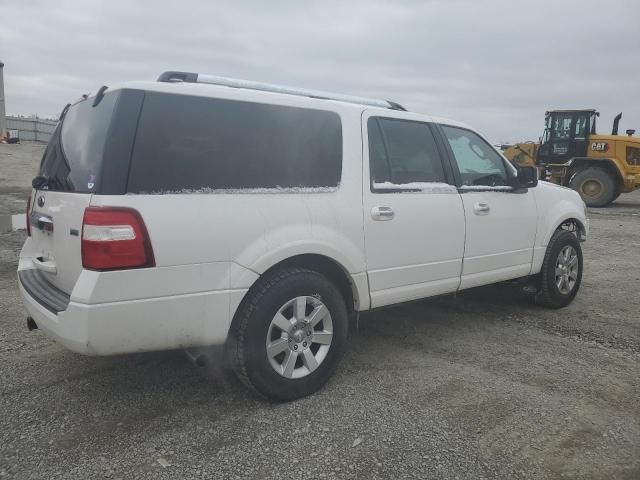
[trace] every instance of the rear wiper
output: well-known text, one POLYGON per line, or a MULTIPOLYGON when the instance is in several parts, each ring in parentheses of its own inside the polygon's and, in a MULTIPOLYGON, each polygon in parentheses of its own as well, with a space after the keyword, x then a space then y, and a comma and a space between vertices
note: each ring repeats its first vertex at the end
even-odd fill
POLYGON ((49 180, 46 176, 40 175, 37 176, 32 179, 32 187, 37 190, 39 190, 48 185, 49 180))

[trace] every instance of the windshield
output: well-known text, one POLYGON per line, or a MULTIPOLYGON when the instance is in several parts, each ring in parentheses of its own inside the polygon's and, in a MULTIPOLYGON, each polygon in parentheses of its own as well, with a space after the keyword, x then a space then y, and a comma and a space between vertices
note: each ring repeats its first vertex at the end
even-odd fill
POLYGON ((70 107, 63 119, 58 125, 43 155, 39 174, 47 179, 45 189, 59 191, 86 193, 94 193, 99 186, 103 154, 114 109, 118 96, 118 92, 106 94, 102 100, 97 106, 93 107, 93 99, 86 99, 70 107))

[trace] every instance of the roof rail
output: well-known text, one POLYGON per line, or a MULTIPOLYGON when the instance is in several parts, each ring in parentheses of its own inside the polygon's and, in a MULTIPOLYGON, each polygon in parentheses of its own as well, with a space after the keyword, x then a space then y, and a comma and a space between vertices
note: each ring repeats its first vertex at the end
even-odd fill
POLYGON ((209 75, 187 72, 168 71, 161 74, 158 79, 159 82, 174 82, 199 83, 226 86, 234 88, 240 88, 307 97, 321 99, 342 101, 342 102, 373 106, 395 110, 406 111, 403 106, 395 102, 320 91, 251 81, 209 75))

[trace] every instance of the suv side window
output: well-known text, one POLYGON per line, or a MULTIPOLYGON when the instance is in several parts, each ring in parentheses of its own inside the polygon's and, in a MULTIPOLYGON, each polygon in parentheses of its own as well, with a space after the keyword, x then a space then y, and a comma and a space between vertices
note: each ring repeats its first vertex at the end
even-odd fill
POLYGON ((127 191, 134 193, 186 192, 215 190, 288 189, 304 188, 335 189, 340 181, 342 165, 342 129, 340 117, 336 112, 232 100, 152 92, 146 92, 141 113, 131 163, 127 191))
POLYGON ((427 123, 379 117, 370 117, 367 124, 368 129, 371 182, 371 191, 380 193, 395 191, 418 191, 423 189, 420 184, 427 183, 446 183, 442 161, 433 135, 427 123))
POLYGON ((441 125, 452 151, 461 175, 462 186, 510 186, 510 179, 503 159, 482 137, 471 131, 463 128, 441 125))

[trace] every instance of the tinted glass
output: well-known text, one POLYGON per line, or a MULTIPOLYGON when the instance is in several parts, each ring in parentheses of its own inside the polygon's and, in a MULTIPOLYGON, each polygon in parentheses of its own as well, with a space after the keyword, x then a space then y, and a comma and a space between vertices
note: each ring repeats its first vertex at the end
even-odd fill
POLYGON ((340 117, 333 112, 227 100, 165 94, 151 92, 146 94, 136 137, 128 186, 130 192, 171 192, 184 190, 310 187, 336 187, 340 179, 342 159, 342 136, 340 117))
POLYGON ((50 190, 76 192, 95 192, 99 184, 104 150, 115 106, 119 92, 105 94, 104 98, 96 107, 92 107, 93 99, 84 100, 70 107, 62 122, 57 128, 48 145, 42 160, 39 174, 48 178, 47 187, 50 190))
POLYGON ((443 129, 453 153, 460 172, 463 186, 509 186, 508 176, 503 158, 481 137, 475 133, 465 129, 442 125, 443 129))
POLYGON ((445 182, 445 177, 442 162, 432 133, 427 124, 419 122, 373 117, 368 120, 369 150, 371 175, 374 191, 377 184, 388 182, 394 185, 404 185, 418 182, 422 183, 445 182))

